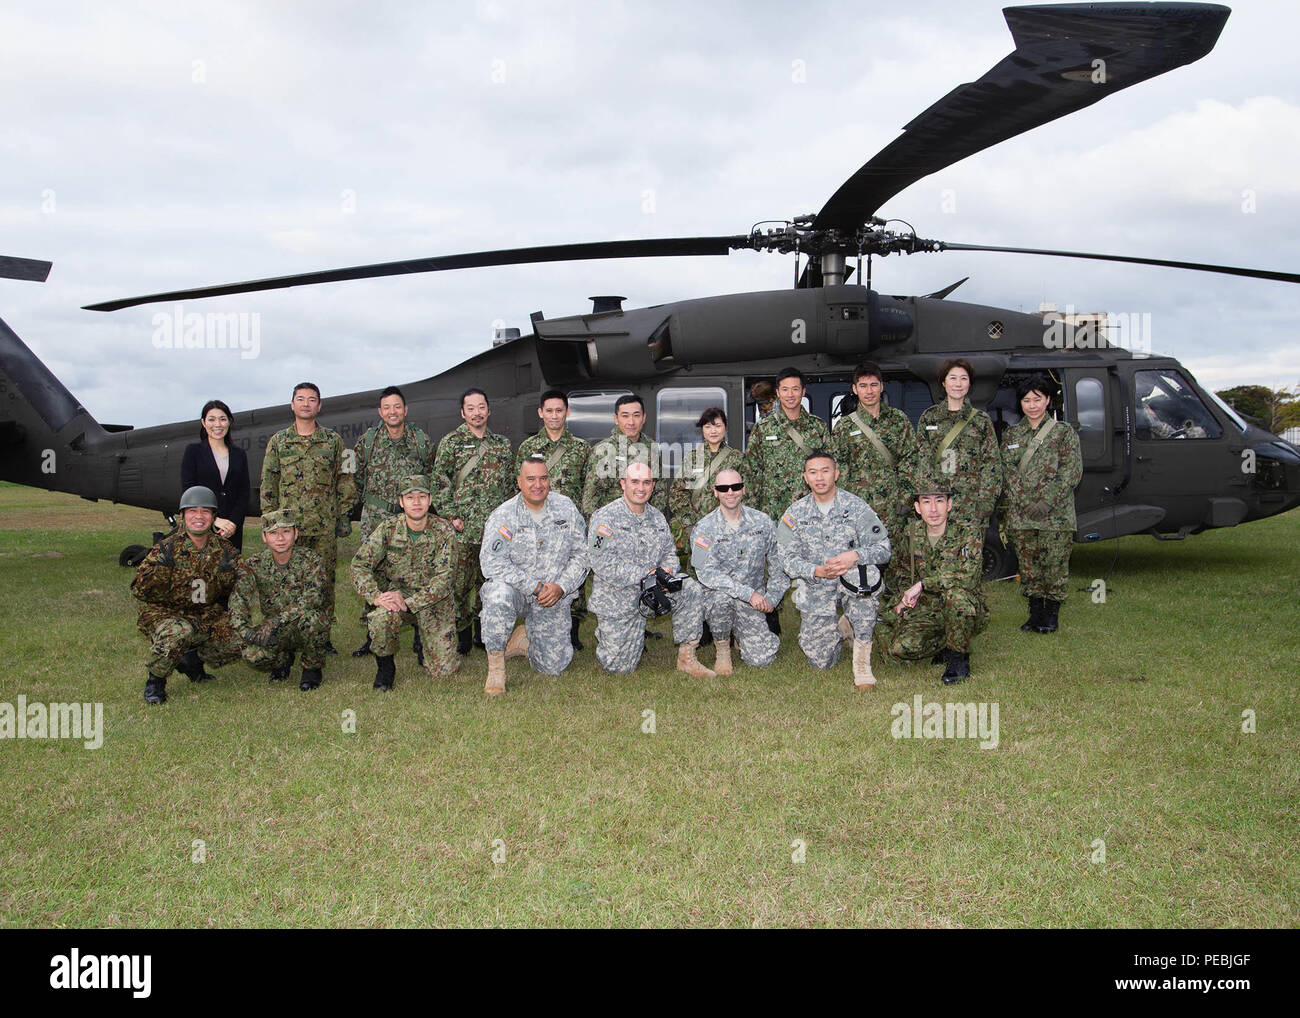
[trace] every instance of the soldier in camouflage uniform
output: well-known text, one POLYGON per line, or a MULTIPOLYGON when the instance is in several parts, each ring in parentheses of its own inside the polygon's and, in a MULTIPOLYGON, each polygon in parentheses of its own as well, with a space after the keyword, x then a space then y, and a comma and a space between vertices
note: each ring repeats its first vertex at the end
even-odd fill
POLYGON ((239 578, 229 600, 230 623, 245 643, 242 653, 245 661, 257 669, 271 671, 271 681, 287 680, 296 650, 301 652, 302 675, 299 688, 305 692, 320 686, 330 622, 324 610, 325 569, 319 557, 308 548, 295 546, 297 535, 296 519, 292 510, 275 510, 262 515, 261 537, 268 550, 241 560, 239 578), (264 621, 255 627, 252 614, 259 604, 264 621))
POLYGON ((828 428, 820 418, 803 410, 802 401, 806 386, 803 374, 794 368, 787 368, 779 375, 777 389, 779 412, 772 412, 760 419, 749 436, 740 471, 749 480, 751 504, 776 520, 792 503, 808 494, 803 474, 806 457, 815 450, 828 450, 832 444, 828 428))
POLYGON ((228 617, 226 605, 238 575, 239 552, 211 529, 219 503, 213 491, 202 486, 186 489, 180 501, 181 526, 154 546, 141 562, 132 583, 132 593, 141 603, 137 626, 151 644, 144 698, 150 704, 166 703, 166 678, 175 668, 197 683, 212 678, 204 671, 204 663, 219 666, 238 659, 241 642, 228 617))
POLYGON ((727 421, 725 412, 719 406, 705 409, 696 422, 704 440, 702 445, 688 449, 683 457, 681 475, 671 483, 668 500, 670 529, 680 558, 684 559, 691 554, 692 531, 697 522, 717 507, 718 502, 714 492, 714 482, 722 470, 738 470, 742 457, 739 451, 725 444, 727 421))
POLYGON ((650 504, 662 514, 668 511, 668 479, 662 475, 661 455, 657 444, 642 433, 646 417, 641 397, 625 393, 616 400, 614 417, 615 425, 610 435, 593 445, 586 471, 581 507, 583 513, 589 520, 598 509, 621 498, 621 486, 627 467, 633 463, 643 463, 650 467, 655 483, 650 504))
POLYGON ((983 533, 1003 487, 1001 464, 994 425, 986 413, 972 406, 968 398, 973 378, 973 368, 963 357, 944 361, 938 376, 946 396, 945 400, 928 408, 918 422, 918 471, 942 474, 950 483, 953 496, 953 517, 957 522, 973 525, 983 533))
MULTIPOLYGON (((292 426, 273 435, 267 444, 261 475, 260 504, 262 513, 283 509, 293 509, 298 523, 297 545, 313 550, 321 559, 326 573, 326 594, 325 611, 333 623, 335 605, 335 580, 338 538, 347 536, 351 532, 350 511, 356 500, 354 475, 345 465, 343 440, 335 431, 317 424, 316 419, 321 409, 319 389, 307 381, 295 387, 291 404, 295 420, 292 426)), ((326 653, 334 652, 327 636, 326 653)))
MULTIPOLYGON (((578 507, 582 502, 587 465, 592 447, 585 441, 576 437, 565 427, 570 412, 568 398, 561 390, 551 389, 541 394, 538 413, 543 425, 542 430, 522 442, 517 456, 516 469, 517 475, 527 457, 537 454, 545 458, 551 491, 566 496, 578 507)), ((575 650, 583 650, 578 634, 580 624, 586 613, 585 593, 580 589, 571 604, 570 641, 575 650)))
POLYGON ((370 638, 377 665, 374 688, 388 692, 395 682, 394 656, 402 626, 414 625, 423 645, 423 665, 432 675, 449 676, 457 672, 460 662, 453 637, 455 624, 454 581, 457 536, 450 523, 431 514, 430 479, 418 474, 404 480, 398 500, 404 514, 384 520, 360 547, 352 561, 351 574, 354 585, 365 602, 373 607, 368 616, 370 638))
MULTIPOLYGON (((621 482, 623 496, 592 514, 588 534, 588 549, 593 579, 591 608, 597 616, 597 659, 606 671, 620 673, 634 672, 644 649, 645 627, 639 608, 642 580, 660 567, 676 575, 680 566, 664 514, 648 503, 656 485, 650 467, 643 463, 630 463, 621 482)), ((699 663, 695 654, 703 627, 701 587, 687 576, 680 591, 666 595, 673 608, 673 639, 679 645, 677 669, 694 677, 711 678, 716 674, 699 663)))
POLYGON ((732 674, 730 635, 734 629, 743 661, 752 667, 767 667, 774 659, 781 641, 766 623, 766 615, 775 612, 790 583, 778 558, 775 528, 767 514, 743 505, 744 481, 737 469, 723 469, 715 478, 715 498, 719 506, 699 520, 691 534, 692 565, 704 593, 704 614, 715 638, 716 660, 712 670, 721 675, 732 674))
POLYGON ((465 423, 443 437, 438 446, 434 462, 435 497, 431 511, 449 521, 456 532, 455 601, 459 653, 468 654, 472 648, 472 627, 479 610, 478 597, 483 578, 479 566, 479 552, 486 518, 494 509, 511 496, 514 490, 514 455, 509 439, 487 429, 490 410, 486 394, 481 389, 471 388, 461 396, 461 415, 465 423))
POLYGON ((982 565, 983 529, 956 520, 949 481, 943 474, 921 473, 914 510, 919 516, 896 541, 897 553, 906 564, 911 584, 881 622, 878 632, 884 653, 900 660, 921 660, 942 655, 945 669, 941 680, 948 685, 970 676, 969 659, 972 638, 987 627, 988 613, 980 586, 982 565))
POLYGON ((1057 631, 1060 605, 1066 599, 1069 561, 1076 522, 1074 492, 1083 474, 1079 439, 1070 424, 1047 416, 1054 387, 1046 378, 1036 375, 1021 381, 1017 391, 1024 418, 1004 432, 1002 447, 1003 471, 1006 482, 1005 504, 1002 516, 1019 560, 1022 592, 1029 600, 1031 614, 1021 630, 1048 633, 1057 631))
POLYGON ((873 634, 879 606, 879 568, 889 561, 892 547, 884 525, 868 504, 851 493, 837 487, 839 472, 831 453, 816 449, 806 460, 804 478, 812 492, 789 507, 776 527, 781 565, 795 583, 794 602, 802 617, 798 643, 814 668, 827 669, 838 663, 843 639, 852 637, 854 686, 863 690, 876 685, 870 662, 873 634), (845 631, 837 617, 841 608, 852 632, 845 631), (842 582, 847 573, 861 595, 842 582))
MULTIPOLYGON (((402 513, 398 504, 399 490, 403 479, 414 474, 430 475, 433 465, 433 445, 427 433, 406 421, 408 410, 402 391, 395 385, 382 390, 378 408, 381 423, 373 426, 364 433, 354 448, 356 494, 361 506, 360 530, 363 543, 383 519, 402 513)), ((368 633, 365 642, 353 652, 353 657, 362 657, 370 652, 368 633)), ((362 605, 361 624, 366 627, 366 610, 362 605)))
POLYGON ((550 490, 546 458, 538 453, 524 460, 517 481, 520 493, 496 509, 486 522, 479 560, 486 580, 482 588, 482 631, 488 659, 487 695, 495 696, 505 691, 505 660, 525 653, 534 671, 557 676, 567 668, 575 653, 569 634, 570 604, 581 589, 588 571, 585 522, 570 498, 550 490), (525 623, 511 631, 520 617, 525 623))
MULTIPOLYGON (((915 466, 918 444, 913 426, 905 413, 883 403, 884 383, 883 373, 877 363, 866 361, 855 369, 852 390, 858 401, 857 408, 839 419, 834 426, 832 450, 841 469, 841 486, 868 502, 882 520, 889 534, 900 534, 911 517, 912 474, 915 466)), ((898 560, 895 556, 884 569, 886 590, 899 590, 898 560)))

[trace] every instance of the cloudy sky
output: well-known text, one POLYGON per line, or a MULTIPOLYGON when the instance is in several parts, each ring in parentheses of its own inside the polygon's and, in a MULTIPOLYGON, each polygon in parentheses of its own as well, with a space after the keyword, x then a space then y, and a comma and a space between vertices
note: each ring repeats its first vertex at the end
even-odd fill
MULTIPOLYGON (((212 300, 183 309, 260 314, 260 355, 154 348, 156 305, 107 314, 79 310, 94 301, 176 288, 434 254, 595 240, 746 233, 754 222, 816 211, 843 180, 930 103, 997 63, 1013 47, 998 3, 976 0, 838 3, 436 3, 77 3, 8 1, 0 11, 0 253, 54 261, 48 284, 0 280, 0 313, 100 421, 144 426, 188 417, 215 394, 239 409, 287 400, 292 383, 309 376, 330 395, 426 377, 489 345, 494 321, 528 330, 529 313, 582 314, 592 293, 627 294, 629 306, 789 285, 791 258, 742 251, 726 259, 637 260, 519 267, 353 282, 212 300)), ((921 235, 959 242, 1096 250, 1300 271, 1300 77, 1293 68, 1299 13, 1288 2, 1239 2, 1209 56, 960 163, 901 192, 881 213, 910 221, 921 235)), ((1300 384, 1300 288, 1288 284, 1023 256, 953 253, 876 261, 874 284, 887 293, 925 293, 970 275, 955 298, 1032 311, 1041 303, 1150 317, 1152 348, 1179 357, 1206 386, 1300 384)))

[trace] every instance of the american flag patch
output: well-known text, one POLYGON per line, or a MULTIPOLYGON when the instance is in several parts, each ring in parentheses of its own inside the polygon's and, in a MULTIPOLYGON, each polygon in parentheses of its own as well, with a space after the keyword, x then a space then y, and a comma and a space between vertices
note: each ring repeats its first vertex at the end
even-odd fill
POLYGON ((602 523, 597 526, 597 534, 603 537, 613 537, 613 530, 607 525, 602 523))
POLYGON ((789 529, 796 529, 796 521, 790 513, 785 513, 782 518, 782 521, 789 529))
POLYGON ((695 537, 694 543, 698 546, 704 549, 708 549, 711 545, 710 540, 704 536, 695 537))
POLYGON ((512 540, 513 536, 509 528, 505 526, 502 526, 497 529, 499 533, 508 540, 512 540))

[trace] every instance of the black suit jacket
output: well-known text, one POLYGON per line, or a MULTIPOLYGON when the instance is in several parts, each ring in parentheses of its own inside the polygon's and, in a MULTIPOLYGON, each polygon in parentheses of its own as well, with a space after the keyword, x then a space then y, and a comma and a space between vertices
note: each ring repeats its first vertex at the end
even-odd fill
POLYGON ((219 505, 217 515, 234 523, 236 528, 232 541, 242 552, 242 531, 250 495, 250 486, 247 453, 240 447, 228 446, 230 458, 226 479, 223 483, 210 447, 206 440, 188 445, 184 452, 181 470, 182 491, 194 485, 206 486, 216 493, 219 505))

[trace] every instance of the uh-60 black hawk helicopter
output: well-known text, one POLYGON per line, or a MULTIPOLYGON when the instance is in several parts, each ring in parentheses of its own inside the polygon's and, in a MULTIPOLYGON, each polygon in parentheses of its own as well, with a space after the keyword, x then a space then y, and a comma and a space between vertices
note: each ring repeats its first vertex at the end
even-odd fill
MULTIPOLYGON (((955 286, 924 296, 889 296, 870 289, 871 256, 951 250, 1009 252, 1129 262, 1300 283, 1296 274, 1159 259, 949 243, 887 230, 876 209, 905 187, 983 149, 1205 55, 1214 46, 1230 10, 1207 3, 1029 5, 1004 11, 1017 48, 977 81, 961 85, 908 124, 901 135, 849 178, 818 213, 744 235, 603 242, 460 254, 332 270, 158 294, 91 306, 96 310, 397 274, 551 261, 725 254, 741 248, 795 254, 796 284, 791 290, 731 294, 624 311, 619 297, 595 298, 593 313, 551 320, 534 313, 530 331, 430 378, 404 386, 412 420, 436 438, 459 423, 459 393, 472 384, 491 394, 493 427, 517 442, 538 429, 537 395, 551 386, 570 392, 574 433, 591 439, 608 433, 613 401, 625 391, 642 395, 648 414, 647 432, 669 447, 699 441, 693 422, 701 409, 718 404, 729 411, 729 442, 740 448, 754 413, 749 386, 791 364, 808 374, 810 410, 831 421, 842 411, 852 365, 869 356, 886 371, 888 399, 915 419, 942 395, 934 376, 944 358, 965 355, 976 369, 972 398, 1002 426, 1019 419, 1014 383, 1026 373, 1050 373, 1061 385, 1064 416, 1078 429, 1086 471, 1077 492, 1078 542, 1139 533, 1177 537, 1275 515, 1300 503, 1300 450, 1238 417, 1200 386, 1176 360, 1118 349, 1097 333, 1082 342, 1038 316, 947 300, 955 286)), ((180 456, 195 434, 194 420, 139 430, 98 424, 8 327, 0 321, 0 476, 7 480, 173 513, 178 502, 180 456), (52 456, 58 470, 42 470, 52 456)), ((289 423, 283 404, 234 414, 235 435, 248 451, 255 486, 268 437, 289 423)), ((378 389, 329 399, 323 421, 351 444, 376 420, 378 389)), ((44 278, 50 264, 7 258, 0 272, 15 278, 44 278)), ((991 531, 985 574, 1005 574, 1007 555, 991 531)))

